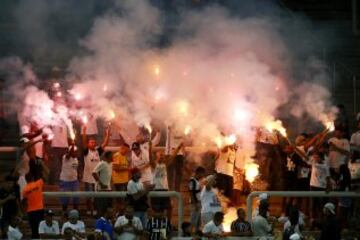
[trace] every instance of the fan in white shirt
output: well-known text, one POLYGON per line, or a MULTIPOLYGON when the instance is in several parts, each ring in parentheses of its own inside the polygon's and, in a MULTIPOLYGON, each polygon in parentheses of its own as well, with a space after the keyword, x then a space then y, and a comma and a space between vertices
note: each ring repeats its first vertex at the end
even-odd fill
POLYGON ((224 231, 222 223, 224 219, 224 214, 221 212, 216 212, 214 215, 213 220, 210 221, 206 224, 205 225, 202 232, 203 232, 203 239, 206 240, 210 240, 221 239, 225 237, 224 231))
POLYGON ((85 237, 85 226, 84 222, 79 220, 79 212, 76 210, 71 210, 68 215, 69 221, 65 222, 62 227, 62 234, 64 234, 65 229, 70 228, 80 237, 83 238, 85 237))
POLYGON ((96 185, 96 189, 97 191, 104 190, 111 190, 111 186, 112 168, 112 152, 108 151, 104 153, 103 161, 99 162, 94 169, 92 174, 97 183, 96 185))
POLYGON ((335 169, 339 169, 341 165, 346 164, 349 157, 350 151, 350 144, 348 140, 344 138, 343 139, 344 133, 341 129, 336 129, 334 135, 334 137, 329 139, 328 142, 330 146, 329 157, 329 164, 330 168, 335 169))
POLYGON ((39 232, 40 236, 42 239, 55 238, 59 236, 60 234, 59 225, 57 221, 53 220, 53 216, 54 214, 52 210, 48 210, 46 211, 45 212, 45 220, 41 221, 39 225, 39 232))
POLYGON ((153 171, 153 184, 155 185, 154 189, 157 190, 167 190, 169 189, 168 184, 167 171, 167 167, 165 163, 165 159, 164 152, 162 151, 158 151, 156 154, 156 163, 155 167, 153 171))
POLYGON ((201 217, 203 224, 205 224, 212 220, 215 213, 221 211, 221 205, 217 195, 214 190, 213 186, 214 186, 216 182, 215 178, 217 178, 213 175, 211 175, 206 178, 207 183, 206 186, 204 186, 200 195, 201 205, 201 217))
POLYGON ((131 206, 127 206, 125 210, 125 214, 117 219, 114 226, 114 230, 118 235, 118 240, 136 240, 138 236, 140 236, 142 232, 143 228, 141 221, 139 218, 134 216, 134 210, 131 206))
POLYGON ((18 226, 20 223, 20 219, 17 217, 12 217, 10 221, 10 223, 8 227, 7 235, 7 239, 12 240, 18 240, 22 239, 23 235, 20 230, 18 226))
POLYGON ((136 168, 140 169, 141 173, 141 181, 146 185, 148 185, 152 183, 152 179, 153 177, 150 163, 149 152, 149 144, 147 143, 139 144, 138 142, 134 142, 132 145, 131 160, 132 168, 136 168))

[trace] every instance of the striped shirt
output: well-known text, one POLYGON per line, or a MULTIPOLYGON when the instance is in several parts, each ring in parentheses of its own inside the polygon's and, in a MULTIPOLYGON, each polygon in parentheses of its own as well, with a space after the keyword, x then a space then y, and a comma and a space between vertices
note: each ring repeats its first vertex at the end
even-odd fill
POLYGON ((167 239, 170 237, 169 235, 171 231, 171 225, 168 219, 166 218, 155 218, 153 217, 149 219, 147 223, 147 228, 146 228, 150 235, 149 238, 149 240, 154 240, 167 239), (163 235, 163 238, 160 237, 163 235))
POLYGON ((251 231, 251 224, 249 222, 245 221, 241 221, 238 219, 234 221, 233 221, 231 225, 231 231, 237 233, 242 233, 251 231))

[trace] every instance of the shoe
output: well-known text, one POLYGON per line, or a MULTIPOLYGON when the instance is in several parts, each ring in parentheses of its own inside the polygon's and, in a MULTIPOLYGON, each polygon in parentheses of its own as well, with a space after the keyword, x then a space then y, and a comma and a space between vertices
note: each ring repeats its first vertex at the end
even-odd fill
POLYGON ((87 210, 86 213, 87 215, 91 215, 91 211, 89 210, 87 210))
POLYGON ((97 211, 95 209, 92 214, 93 216, 97 216, 97 211))

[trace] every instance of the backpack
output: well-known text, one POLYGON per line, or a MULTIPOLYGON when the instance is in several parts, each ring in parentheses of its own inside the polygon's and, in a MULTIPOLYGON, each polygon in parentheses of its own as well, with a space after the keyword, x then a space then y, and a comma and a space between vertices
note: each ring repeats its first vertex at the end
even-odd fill
POLYGON ((288 227, 284 230, 282 239, 285 240, 290 240, 290 236, 294 234, 295 232, 295 226, 290 226, 288 227))

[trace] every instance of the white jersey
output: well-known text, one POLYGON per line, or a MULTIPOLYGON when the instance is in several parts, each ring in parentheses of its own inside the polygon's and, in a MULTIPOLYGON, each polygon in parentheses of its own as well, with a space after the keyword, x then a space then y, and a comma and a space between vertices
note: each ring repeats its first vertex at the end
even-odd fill
POLYGON ((102 150, 103 149, 99 148, 95 150, 86 149, 87 153, 88 154, 84 155, 84 165, 83 182, 95 184, 96 182, 92 175, 93 171, 96 166, 100 161, 100 152, 102 152, 102 150))
MULTIPOLYGON (((118 235, 117 239, 122 240, 135 240, 137 239, 137 235, 133 234, 135 233, 127 232, 126 231, 118 235)), ((123 227, 128 225, 129 221, 125 216, 121 216, 117 218, 117 219, 114 226, 115 228, 123 226, 123 227)), ((139 218, 134 216, 131 221, 133 227, 140 231, 143 230, 143 227, 140 219, 139 218)))
POLYGON ((51 142, 51 146, 53 147, 62 148, 68 148, 68 131, 67 126, 63 123, 60 125, 56 125, 52 127, 52 132, 54 136, 51 142))
MULTIPOLYGON (((343 164, 345 164, 348 157, 346 155, 342 154, 339 152, 331 149, 331 145, 330 147, 329 158, 329 164, 330 168, 338 168, 343 164)), ((343 139, 339 139, 334 137, 329 139, 329 144, 332 144, 338 147, 339 148, 350 152, 350 144, 348 140, 344 138, 343 139)))
POLYGON ((134 179, 132 179, 128 182, 127 187, 127 192, 129 195, 133 195, 141 191, 144 191, 144 187, 142 183, 143 182, 136 182, 132 180, 134 179))
MULTIPOLYGON (((165 154, 167 155, 171 155, 173 150, 177 148, 184 140, 184 134, 173 130, 172 128, 167 128, 167 136, 166 141, 165 154)), ((177 155, 183 155, 185 154, 183 148, 181 148, 178 153, 177 155)))
POLYGON ((234 166, 236 158, 236 151, 229 148, 226 152, 224 152, 220 151, 220 154, 216 162, 215 167, 217 173, 221 173, 232 177, 234 172, 234 166))
POLYGON ((76 224, 74 224, 70 222, 69 221, 64 223, 62 227, 62 233, 63 235, 66 228, 70 228, 79 233, 85 233, 85 225, 83 221, 78 220, 76 224))
POLYGON ((69 157, 69 159, 68 160, 65 154, 62 159, 62 166, 60 176, 60 180, 68 182, 75 181, 78 179, 78 167, 79 165, 78 160, 77 158, 69 157))
MULTIPOLYGON (((202 232, 203 232, 203 234, 220 234, 224 233, 224 229, 222 224, 216 226, 213 220, 212 220, 206 224, 205 225, 202 232)), ((206 239, 214 239, 212 238, 208 238, 204 237, 203 239, 205 240, 206 239)), ((218 239, 217 237, 216 239, 218 239)))
POLYGON ((39 234, 50 234, 59 235, 60 233, 59 225, 57 221, 53 220, 51 226, 48 226, 45 220, 44 220, 40 222, 39 227, 39 234))
POLYGON ((109 163, 105 161, 100 161, 96 166, 93 171, 93 173, 97 173, 99 175, 99 179, 102 184, 106 185, 106 189, 101 189, 101 186, 96 183, 96 189, 97 191, 102 190, 111 190, 111 186, 112 168, 112 163, 109 163))
POLYGON ((144 182, 152 182, 153 177, 151 167, 149 164, 150 164, 149 151, 149 147, 148 143, 145 143, 140 145, 141 152, 139 156, 137 156, 133 151, 131 154, 131 163, 133 168, 136 168, 134 167, 141 169, 141 175, 142 173, 141 181, 144 182), (148 165, 147 167, 143 168, 146 165, 148 165))
POLYGON ((202 190, 200 195, 201 203, 201 213, 214 213, 220 211, 221 211, 221 205, 219 200, 216 194, 213 189, 212 189, 208 191, 206 190, 206 186, 204 186, 202 190))
POLYGON ((165 164, 163 163, 161 164, 156 164, 153 174, 153 184, 155 184, 155 188, 153 189, 164 189, 168 190, 169 189, 168 185, 167 172, 167 168, 165 164))
POLYGON ((326 163, 315 163, 313 160, 312 164, 312 168, 310 182, 310 186, 321 188, 325 189, 327 184, 326 178, 330 176, 330 172, 329 167, 326 163))

